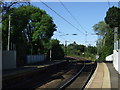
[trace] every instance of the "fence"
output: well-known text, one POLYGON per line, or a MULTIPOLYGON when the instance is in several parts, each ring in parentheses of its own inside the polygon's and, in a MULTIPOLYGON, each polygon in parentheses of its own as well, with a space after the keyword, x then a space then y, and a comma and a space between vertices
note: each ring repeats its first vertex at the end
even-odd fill
POLYGON ((29 64, 38 63, 44 61, 45 61, 46 57, 45 55, 29 55, 28 54, 26 63, 29 64))
POLYGON ((120 49, 118 50, 113 50, 113 65, 118 72, 120 73, 120 49))
POLYGON ((118 41, 117 39, 114 43, 113 58, 113 65, 118 72, 120 73, 120 38, 118 41))
POLYGON ((106 61, 113 61, 113 54, 110 55, 106 57, 106 61))
POLYGON ((3 51, 2 54, 2 69, 9 69, 16 68, 16 51, 3 51))

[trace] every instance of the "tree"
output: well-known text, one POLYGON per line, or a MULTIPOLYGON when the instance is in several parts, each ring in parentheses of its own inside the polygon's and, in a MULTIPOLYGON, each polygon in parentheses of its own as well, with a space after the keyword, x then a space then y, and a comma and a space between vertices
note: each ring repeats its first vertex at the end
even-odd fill
POLYGON ((110 29, 109 25, 107 25, 104 21, 100 21, 99 23, 94 25, 93 28, 97 35, 100 35, 102 39, 104 37, 108 29, 110 29))
POLYGON ((10 11, 3 14, 3 18, 4 16, 7 18, 2 21, 3 27, 3 44, 4 48, 2 49, 6 49, 7 45, 7 40, 8 26, 8 20, 9 22, 8 15, 12 14, 11 15, 11 40, 10 38, 11 43, 15 44, 16 46, 17 56, 22 59, 24 59, 20 57, 24 57, 27 54, 39 54, 41 53, 43 54, 48 51, 44 51, 49 49, 45 49, 44 44, 46 44, 52 36, 54 31, 56 31, 56 26, 53 21, 51 17, 44 11, 36 7, 28 5, 26 6, 21 6, 12 8, 10 11))
POLYGON ((78 49, 78 44, 76 42, 72 42, 74 43, 68 45, 67 48, 67 55, 78 55, 79 54, 80 56, 80 53, 78 49))
POLYGON ((84 45, 79 45, 75 42, 73 42, 73 43, 68 45, 67 50, 68 48, 68 55, 77 55, 75 56, 82 54, 80 53, 84 52, 85 48, 84 45))
POLYGON ((85 52, 85 48, 87 48, 83 45, 79 45, 79 49, 81 53, 85 52))
MULTIPOLYGON (((3 35, 2 33, 3 39, 3 49, 6 49, 7 42, 8 30, 8 24, 9 18, 8 20, 9 15, 13 12, 14 7, 19 6, 28 5, 28 2, 1 2, 2 4, 2 27, 3 31, 2 29, 3 35)), ((12 33, 11 32, 11 34, 12 34, 12 33)))
MULTIPOLYGON (((54 39, 50 41, 51 45, 50 43, 51 47, 50 46, 52 54, 51 56, 52 60, 59 60, 64 58, 64 51, 59 43, 60 42, 56 39, 54 39)), ((49 53, 48 57, 50 55, 49 53)))
MULTIPOLYGON (((30 2, 1 2, 2 6, 2 14, 6 14, 6 13, 10 14, 10 13, 14 7, 22 6, 29 5, 30 5, 30 2)), ((2 17, 2 20, 5 20, 7 18, 7 14, 6 16, 2 17)))
POLYGON ((109 9, 106 14, 105 21, 106 23, 110 25, 111 28, 118 27, 120 27, 120 8, 114 7, 114 6, 110 8, 109 9))
POLYGON ((97 50, 95 46, 88 46, 87 48, 87 52, 91 54, 96 54, 97 52, 97 50))
POLYGON ((105 21, 108 25, 112 28, 118 27, 118 38, 120 38, 120 8, 114 7, 114 6, 110 8, 109 9, 106 14, 105 21))
POLYGON ((87 46, 79 44, 78 44, 74 42, 73 43, 68 45, 67 48, 68 54, 67 52, 68 56, 72 56, 83 57, 87 59, 91 59, 91 60, 95 59, 95 56, 97 51, 95 50, 97 50, 96 47, 92 46, 85 47, 87 46))
POLYGON ((100 37, 98 40, 97 46, 98 48, 98 53, 100 57, 99 59, 101 60, 105 60, 105 57, 111 54, 112 54, 113 50, 113 44, 114 46, 113 40, 114 42, 113 38, 114 39, 113 29, 110 28, 109 25, 102 21, 100 22, 99 23, 94 25, 93 28, 96 33, 97 31, 97 33, 100 37))

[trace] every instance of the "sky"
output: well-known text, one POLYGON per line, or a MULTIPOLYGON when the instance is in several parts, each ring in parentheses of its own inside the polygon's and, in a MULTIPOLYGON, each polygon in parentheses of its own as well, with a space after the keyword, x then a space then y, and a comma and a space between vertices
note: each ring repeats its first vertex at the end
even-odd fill
POLYGON ((66 40, 68 44, 75 42, 74 41, 78 44, 89 45, 95 46, 98 37, 95 33, 93 29, 93 26, 102 20, 103 22, 106 15, 107 10, 108 12, 109 7, 116 6, 118 6, 118 3, 116 2, 83 2, 63 2, 64 6, 69 10, 72 15, 72 16, 68 13, 66 9, 64 8, 60 2, 45 2, 48 6, 54 10, 55 12, 54 12, 42 3, 40 2, 31 2, 31 4, 40 8, 41 9, 46 11, 46 13, 50 15, 53 19, 53 20, 57 27, 57 31, 55 31, 53 37, 52 35, 52 39, 57 39, 59 40, 61 44, 65 44, 65 42, 66 40), (56 11, 59 15, 63 17, 63 18, 60 17, 55 13, 56 11), (78 20, 76 21, 74 20, 73 17, 76 19, 78 20), (77 34, 78 35, 73 35, 73 34, 77 34), (86 32, 88 33, 86 36, 86 32), (67 20, 68 22, 64 21, 67 20), (71 23, 72 25, 68 24, 71 23))

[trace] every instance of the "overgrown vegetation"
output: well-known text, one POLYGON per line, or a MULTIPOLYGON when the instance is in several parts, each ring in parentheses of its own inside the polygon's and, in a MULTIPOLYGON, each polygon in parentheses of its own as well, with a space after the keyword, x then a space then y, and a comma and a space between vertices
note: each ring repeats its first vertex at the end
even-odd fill
POLYGON ((88 45, 88 46, 77 44, 76 42, 72 42, 74 43, 68 45, 66 48, 67 49, 66 52, 68 56, 74 56, 81 57, 91 60, 95 60, 96 59, 97 49, 95 46, 92 46, 88 45))
POLYGON ((113 53, 114 45, 114 41, 115 43, 114 38, 114 33, 115 35, 114 28, 117 27, 118 27, 118 36, 117 40, 120 39, 120 8, 116 7, 112 6, 114 7, 109 8, 106 14, 105 21, 102 21, 97 24, 94 25, 93 28, 97 35, 99 35, 99 38, 97 43, 98 53, 96 53, 100 56, 99 57, 98 59, 101 60, 105 60, 105 57, 113 53))
POLYGON ((83 57, 89 59, 95 60, 97 53, 99 56, 99 60, 105 60, 105 57, 111 54, 112 54, 113 50, 114 42, 114 28, 117 27, 118 27, 118 35, 119 35, 118 39, 120 39, 120 9, 116 7, 110 7, 106 14, 105 21, 98 22, 98 24, 95 24, 93 27, 94 30, 99 37, 97 44, 97 48, 93 46, 87 45, 89 46, 81 45, 80 45, 75 42, 67 46, 61 45, 60 44, 58 40, 51 40, 51 38, 53 35, 54 31, 58 30, 57 29, 56 26, 53 21, 52 17, 47 14, 46 11, 40 9, 40 8, 30 5, 30 3, 28 2, 2 2, 3 6, 2 13, 2 48, 3 50, 7 50, 8 41, 8 37, 9 29, 10 27, 10 50, 16 50, 17 54, 17 63, 18 65, 22 65, 24 63, 25 57, 26 55, 30 55, 43 54, 47 55, 47 56, 49 60, 50 54, 50 49, 52 52, 52 60, 64 59, 64 55, 71 56, 76 56, 83 57))
MULTIPOLYGON (((24 62, 25 56, 28 55, 44 54, 49 55, 50 46, 50 42, 52 35, 53 37, 53 32, 57 30, 56 27, 56 26, 53 21, 51 16, 48 15, 45 11, 38 8, 34 6, 31 6, 30 3, 9 2, 3 2, 3 9, 2 13, 3 17, 2 22, 2 41, 3 50, 7 50, 8 40, 8 35, 9 29, 10 27, 10 50, 16 50, 17 54, 17 63, 18 65, 22 65, 24 62), (10 22, 10 26, 9 27, 9 22, 10 22)), ((54 53, 58 54, 53 58, 56 59, 60 57, 63 58, 64 54, 60 47, 59 42, 54 40, 53 39, 52 47, 53 53, 54 53), (62 53, 62 55, 57 53, 57 52, 62 53), (56 49, 58 51, 55 51, 55 47, 56 49)))

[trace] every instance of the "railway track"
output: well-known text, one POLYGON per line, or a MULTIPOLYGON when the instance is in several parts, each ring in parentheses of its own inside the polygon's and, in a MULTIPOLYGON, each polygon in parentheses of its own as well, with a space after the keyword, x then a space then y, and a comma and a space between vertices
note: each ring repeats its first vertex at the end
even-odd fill
POLYGON ((12 88, 34 88, 37 82, 38 83, 39 81, 39 85, 43 85, 45 82, 53 79, 52 75, 56 74, 58 72, 64 71, 64 72, 68 69, 65 69, 69 66, 68 62, 65 62, 65 63, 54 65, 53 65, 49 67, 45 67, 41 69, 37 68, 36 68, 34 72, 28 73, 23 74, 25 73, 23 73, 19 75, 20 74, 16 75, 12 76, 14 77, 9 76, 9 78, 5 78, 2 82, 3 83, 2 85, 3 89, 12 88))
MULTIPOLYGON (((28 88, 32 89, 31 88, 35 90, 39 90, 43 88, 56 88, 57 90, 59 89, 74 88, 73 82, 75 82, 78 78, 78 77, 82 78, 84 77, 85 79, 81 81, 84 81, 84 86, 83 84, 79 84, 82 86, 83 89, 86 84, 88 79, 86 81, 86 77, 90 77, 91 76, 87 74, 90 73, 90 70, 94 71, 95 66, 94 63, 92 65, 91 63, 87 61, 85 65, 83 61, 81 62, 82 61, 78 61, 74 60, 76 61, 70 61, 69 64, 67 64, 61 67, 61 64, 60 67, 56 66, 52 68, 48 68, 40 72, 36 72, 35 74, 28 77, 26 78, 25 76, 23 80, 19 82, 15 82, 10 84, 11 83, 8 83, 6 88, 28 88), (93 69, 89 69, 91 68, 89 67, 93 68, 93 69), (85 76, 86 75, 88 76, 85 76)), ((92 73, 92 71, 91 71, 91 75, 92 73)), ((77 85, 76 83, 75 87, 77 85)))
MULTIPOLYGON (((63 83, 64 83, 74 76, 78 71, 79 73, 79 68, 80 70, 83 66, 83 63, 74 61, 73 62, 69 62, 71 63, 69 67, 68 66, 68 70, 60 75, 55 76, 57 75, 53 75, 57 78, 55 78, 49 82, 48 82, 45 84, 36 88, 36 90, 38 90, 44 88, 57 88, 58 89, 62 82, 63 83)), ((59 72, 58 71, 58 73, 59 73, 59 72)))
POLYGON ((89 61, 85 61, 85 63, 82 62, 84 61, 80 62, 78 61, 77 63, 75 60, 74 65, 75 66, 79 65, 77 66, 79 67, 74 67, 74 70, 72 67, 72 70, 68 71, 60 76, 58 77, 62 77, 62 79, 60 78, 55 79, 50 82, 47 83, 35 89, 37 90, 45 88, 50 88, 60 90, 68 89, 68 88, 72 89, 70 88, 75 89, 73 88, 77 89, 81 89, 82 90, 85 86, 89 80, 91 76, 95 69, 96 65, 94 62, 89 61), (75 71, 76 70, 78 71, 75 71))
POLYGON ((71 88, 73 89, 77 88, 75 89, 83 90, 85 87, 90 78, 94 71, 96 67, 96 63, 90 63, 88 64, 84 64, 84 65, 80 71, 69 80, 63 84, 59 87, 59 90, 63 90, 71 88))

